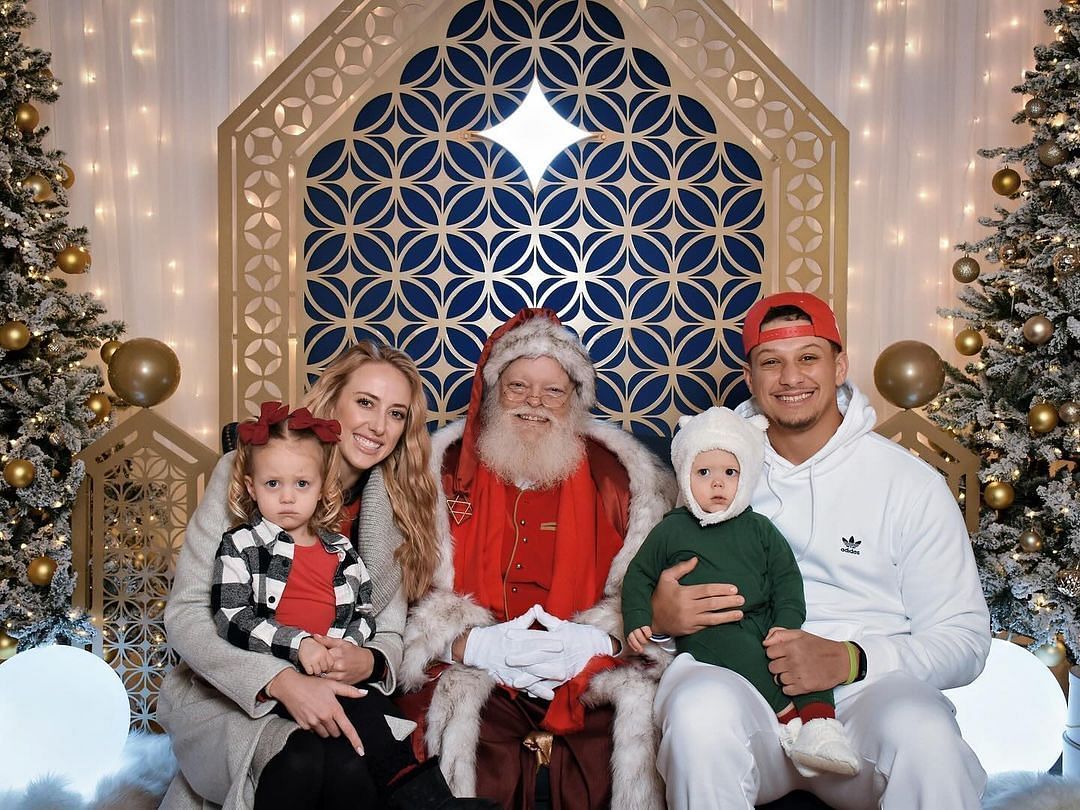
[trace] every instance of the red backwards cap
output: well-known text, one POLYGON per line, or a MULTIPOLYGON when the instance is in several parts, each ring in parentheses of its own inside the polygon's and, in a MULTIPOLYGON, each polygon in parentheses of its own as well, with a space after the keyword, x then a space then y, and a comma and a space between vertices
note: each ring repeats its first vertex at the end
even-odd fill
POLYGON ((763 343, 795 337, 819 337, 831 341, 842 348, 843 344, 834 312, 825 301, 809 293, 801 292, 786 292, 770 295, 760 300, 751 307, 746 316, 742 333, 745 356, 747 360, 753 348, 763 343), (809 317, 810 323, 799 321, 785 321, 782 325, 762 332, 761 327, 767 313, 772 309, 787 306, 797 307, 809 317))

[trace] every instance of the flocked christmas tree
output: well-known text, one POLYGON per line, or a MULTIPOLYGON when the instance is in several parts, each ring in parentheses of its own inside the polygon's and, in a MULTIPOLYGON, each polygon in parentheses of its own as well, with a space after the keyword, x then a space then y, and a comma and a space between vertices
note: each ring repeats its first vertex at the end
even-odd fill
POLYGON ((955 338, 958 351, 973 358, 964 371, 949 367, 947 385, 929 409, 930 418, 956 432, 960 441, 980 455, 983 508, 973 543, 995 630, 1008 630, 1030 636, 1052 653, 1062 640, 1074 656, 1080 653, 1080 408, 1080 41, 1080 0, 1070 0, 1044 13, 1056 39, 1034 49, 1036 64, 1013 91, 1028 98, 1013 121, 1030 129, 1031 141, 1019 147, 981 150, 979 154, 1003 162, 993 178, 993 189, 1011 202, 979 221, 995 230, 979 241, 959 246, 968 254, 953 265, 954 277, 966 284, 959 296, 965 306, 940 313, 968 322, 955 338), (979 254, 994 266, 980 274, 979 254))
POLYGON ((71 607, 74 579, 71 567, 71 512, 85 469, 73 456, 102 433, 110 407, 97 367, 82 364, 88 354, 120 334, 121 324, 101 321, 105 308, 90 295, 69 292, 60 272, 83 273, 90 263, 85 230, 68 225, 67 194, 76 178, 60 152, 44 150, 39 105, 56 101, 58 84, 49 70, 50 54, 24 46, 21 33, 34 21, 22 0, 5 0, 0 6, 0 462, 4 471, 0 487, 0 660, 20 650, 55 640, 83 644, 92 630, 86 613, 71 607))

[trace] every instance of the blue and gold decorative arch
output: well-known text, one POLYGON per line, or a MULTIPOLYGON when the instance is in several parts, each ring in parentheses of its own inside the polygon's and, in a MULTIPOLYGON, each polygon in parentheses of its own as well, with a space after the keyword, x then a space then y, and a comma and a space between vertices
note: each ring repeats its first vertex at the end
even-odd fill
POLYGON ((373 337, 407 350, 422 370, 434 417, 444 422, 466 405, 469 377, 486 334, 523 306, 549 306, 583 338, 600 370, 599 412, 642 434, 667 435, 679 414, 742 398, 737 331, 744 312, 763 291, 808 288, 844 307, 847 133, 725 6, 700 2, 525 0, 369 4, 352 0, 343 4, 221 127, 222 324, 233 366, 222 373, 222 419, 253 412, 262 398, 296 399, 322 366, 358 338, 373 337), (511 151, 477 134, 511 117, 535 80, 554 111, 590 136, 557 153, 535 189, 511 151))

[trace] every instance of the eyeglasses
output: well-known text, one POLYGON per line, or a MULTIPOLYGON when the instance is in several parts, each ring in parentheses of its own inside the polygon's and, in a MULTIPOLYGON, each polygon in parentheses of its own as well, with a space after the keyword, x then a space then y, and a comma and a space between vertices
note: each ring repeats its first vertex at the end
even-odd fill
POLYGON ((519 381, 512 381, 503 385, 503 393, 506 399, 513 403, 519 403, 531 399, 537 399, 546 407, 553 408, 558 407, 565 403, 569 396, 570 392, 558 386, 545 386, 540 393, 536 394, 529 385, 519 381))

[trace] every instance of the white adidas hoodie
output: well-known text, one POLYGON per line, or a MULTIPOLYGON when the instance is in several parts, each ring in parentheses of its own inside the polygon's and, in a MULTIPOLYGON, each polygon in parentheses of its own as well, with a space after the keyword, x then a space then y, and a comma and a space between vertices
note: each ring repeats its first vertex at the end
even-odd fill
MULTIPOLYGON (((763 470, 752 500, 753 508, 773 521, 791 545, 804 578, 807 609, 806 631, 833 640, 855 640, 866 652, 868 667, 865 682, 837 688, 837 700, 890 672, 901 670, 942 690, 969 683, 982 671, 991 641, 989 618, 964 520, 943 476, 903 447, 872 432, 877 416, 864 395, 850 383, 838 389, 838 405, 845 419, 824 447, 802 464, 792 465, 767 443, 763 470)), ((735 410, 744 417, 760 412, 752 399, 735 410)))

